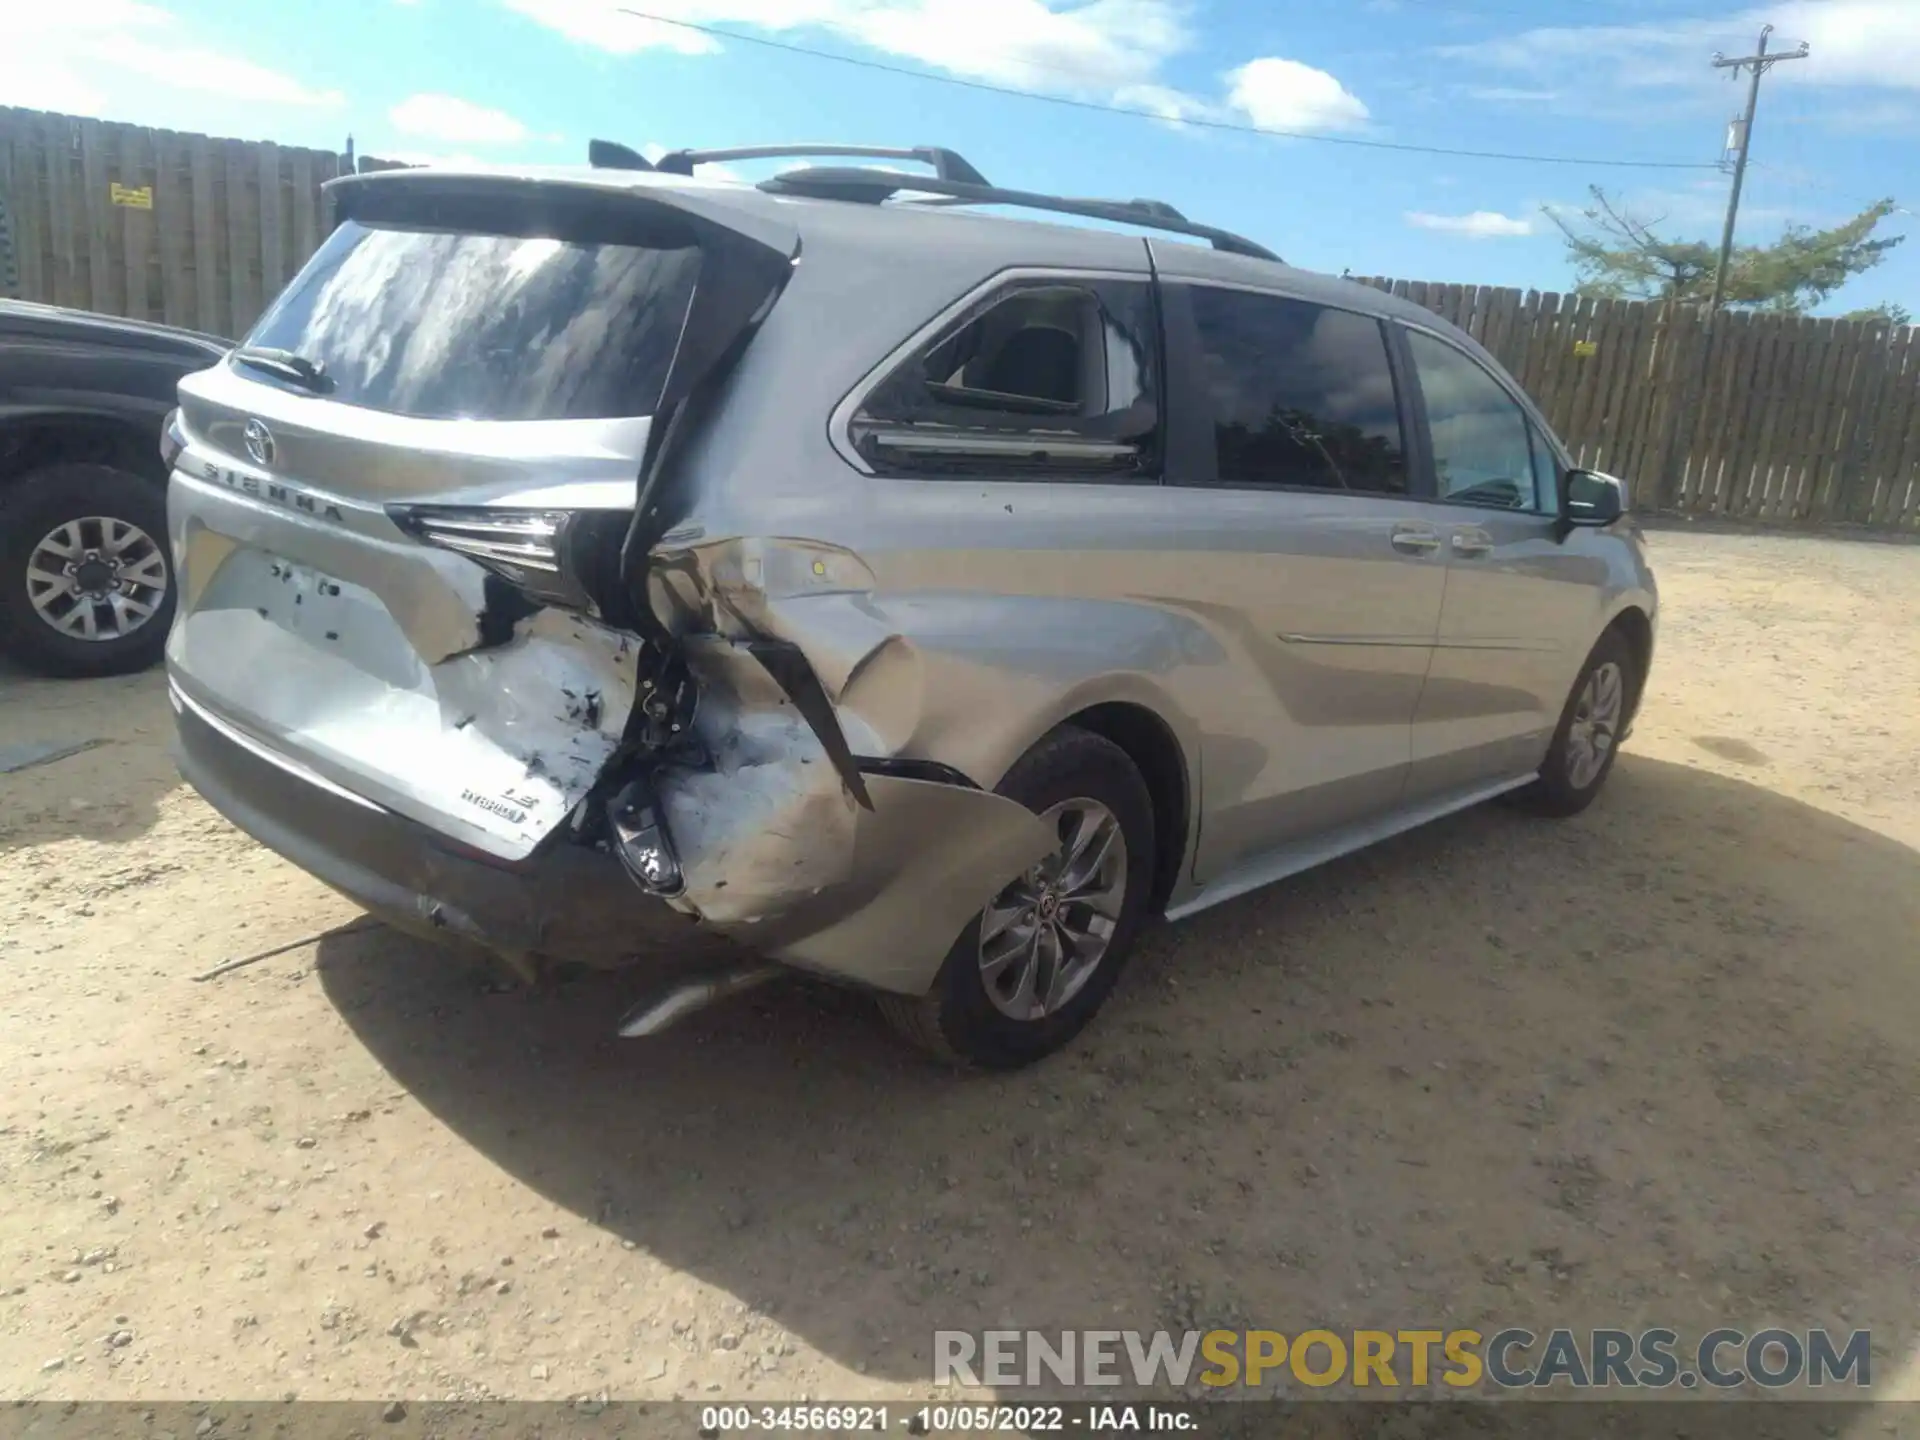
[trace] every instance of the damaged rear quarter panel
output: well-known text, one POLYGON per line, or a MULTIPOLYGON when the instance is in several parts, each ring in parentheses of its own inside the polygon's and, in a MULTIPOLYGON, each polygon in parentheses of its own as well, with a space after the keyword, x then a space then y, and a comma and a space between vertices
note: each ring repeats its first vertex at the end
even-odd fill
POLYGON ((1055 839, 1030 811, 1004 798, 964 786, 884 776, 865 776, 873 808, 858 805, 818 736, 743 643, 709 635, 685 644, 686 663, 702 689, 694 726, 710 764, 665 764, 654 777, 657 794, 680 864, 685 887, 674 900, 720 933, 779 960, 848 981, 903 993, 924 993, 965 922, 1013 877, 1051 852, 1055 839))
POLYGON ((658 779, 661 801, 688 881, 681 903, 750 946, 791 963, 904 993, 923 993, 962 926, 1007 882, 1052 851, 1056 839, 1026 808, 982 788, 867 773, 872 812, 854 804, 818 737, 753 658, 748 645, 773 639, 796 647, 814 671, 856 756, 935 760, 987 785, 1055 724, 1087 705, 1122 700, 1186 718, 1167 696, 1180 669, 1216 657, 1219 649, 1191 619, 1134 599, 979 593, 959 585, 883 592, 871 566, 848 549, 815 541, 752 536, 717 540, 682 531, 693 543, 656 550, 652 572, 654 609, 681 640, 703 695, 697 729, 715 757, 710 772, 665 771, 658 779))

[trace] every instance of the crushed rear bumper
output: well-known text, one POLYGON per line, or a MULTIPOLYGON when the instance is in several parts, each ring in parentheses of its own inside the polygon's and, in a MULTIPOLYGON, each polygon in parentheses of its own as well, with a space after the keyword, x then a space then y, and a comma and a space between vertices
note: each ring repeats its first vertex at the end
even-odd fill
POLYGON ((739 953, 693 919, 635 888, 613 856, 567 843, 551 845, 516 863, 460 852, 434 831, 299 770, 170 686, 176 717, 175 759, 184 778, 231 823, 392 926, 432 940, 464 942, 518 961, 553 957, 606 968, 641 960, 692 961, 739 953))
POLYGON ((874 808, 860 812, 842 797, 846 833, 821 822, 842 789, 830 766, 787 761, 702 776, 666 804, 686 839, 688 887, 671 901, 644 891, 610 852, 556 835, 523 860, 508 860, 465 846, 334 783, 215 714, 170 676, 176 723, 175 758, 183 777, 219 812, 252 837, 395 927, 432 940, 463 942, 503 957, 527 974, 551 959, 610 969, 641 961, 689 968, 736 963, 749 953, 851 985, 900 994, 925 994, 964 923, 1003 882, 1048 854, 1053 833, 1024 806, 968 786, 872 770, 864 777, 874 808))

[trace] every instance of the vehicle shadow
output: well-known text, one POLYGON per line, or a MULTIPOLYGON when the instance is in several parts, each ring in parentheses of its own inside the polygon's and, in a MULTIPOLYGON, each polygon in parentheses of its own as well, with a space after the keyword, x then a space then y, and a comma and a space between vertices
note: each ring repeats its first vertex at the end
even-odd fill
POLYGON ((1036 1327, 1667 1325, 1693 1335, 1718 1324, 1871 1327, 1879 1353, 1911 1347, 1917 1305, 1907 1281, 1920 1095, 1919 853, 1798 801, 1716 773, 1628 754, 1595 808, 1559 825, 1493 806, 1460 816, 1149 936, 1125 986, 1076 1048, 1017 1076, 953 1076, 902 1051, 857 998, 800 986, 762 991, 646 1043, 609 1038, 637 979, 599 976, 540 998, 484 996, 454 966, 394 963, 414 943, 384 930, 324 940, 319 971, 329 997, 380 1063, 453 1131, 522 1182, 676 1268, 722 1288, 842 1364, 897 1381, 928 1381, 935 1328, 1036 1327))
POLYGON ((95 680, 54 680, 33 676, 0 659, 0 755, 17 767, 0 774, 0 791, 7 801, 0 813, 0 854, 73 837, 114 844, 143 838, 157 819, 159 799, 181 784, 164 741, 173 729, 164 673, 157 669, 137 675, 95 680))

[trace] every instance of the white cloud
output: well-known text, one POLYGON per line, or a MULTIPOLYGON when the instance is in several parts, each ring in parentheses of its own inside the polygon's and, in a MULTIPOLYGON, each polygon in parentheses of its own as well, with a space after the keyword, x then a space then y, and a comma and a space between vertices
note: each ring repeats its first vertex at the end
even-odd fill
MULTIPOLYGON (((204 42, 186 30, 170 11, 136 0, 55 0, 7 12, 5 46, 0 52, 0 94, 9 104, 166 124, 168 91, 216 96, 224 104, 322 109, 345 104, 341 91, 319 86, 204 42)), ((243 128, 258 129, 257 119, 243 128)))
MULTIPOLYGON (((1059 5, 1050 0, 652 0, 644 8, 666 19, 717 27, 746 26, 773 32, 818 28, 892 55, 907 57, 959 75, 1018 86, 1107 91, 1123 85, 1151 83, 1164 59, 1190 45, 1182 0, 1087 0, 1059 5)), ((700 31, 624 14, 619 0, 502 0, 508 7, 579 42, 623 55, 658 46, 690 55, 718 50, 718 40, 700 31)))
POLYGON ((506 145, 526 139, 528 128, 512 115, 446 94, 421 93, 410 96, 390 110, 389 119, 402 134, 457 144, 506 145))
POLYGON ((70 0, 64 4, 23 7, 7 16, 8 39, 12 42, 84 31, 109 32, 139 27, 151 27, 170 23, 173 17, 164 9, 134 0, 70 0))
POLYGON ((1256 125, 1268 129, 1295 130, 1348 129, 1363 125, 1369 118, 1368 108, 1330 73, 1290 59, 1266 57, 1249 62, 1228 75, 1230 102, 1256 125))
POLYGON ((1535 226, 1532 221, 1523 217, 1513 217, 1497 212, 1483 210, 1459 215, 1444 215, 1425 212, 1407 212, 1404 219, 1415 227, 1459 235, 1471 239, 1485 239, 1533 235, 1535 226))
POLYGON ((1920 89, 1920 5, 1910 0, 1786 0, 1774 8, 1732 12, 1721 18, 1667 21, 1646 24, 1537 28, 1495 40, 1443 49, 1443 55, 1547 78, 1598 67, 1607 84, 1641 88, 1710 83, 1725 76, 1707 63, 1716 49, 1737 57, 1752 53, 1762 24, 1775 25, 1769 48, 1778 52, 1808 41, 1810 56, 1775 67, 1774 78, 1792 84, 1920 89))
POLYGON ((1174 123, 1193 118, 1221 118, 1222 112, 1220 108, 1174 88, 1156 84, 1136 84, 1119 87, 1110 97, 1113 103, 1125 108, 1145 112, 1174 123))
POLYGON ((1775 74, 1799 70, 1808 84, 1865 85, 1904 89, 1920 89, 1920 7, 1907 0, 1829 0, 1818 4, 1795 0, 1773 17, 1784 37, 1810 42, 1812 52, 1807 59, 1776 68, 1775 74))
MULTIPOLYGON (((1273 129, 1342 129, 1365 123, 1367 107, 1325 71, 1282 57, 1257 58, 1226 75, 1227 97, 1216 102, 1167 85, 1163 67, 1193 46, 1188 0, 649 0, 643 7, 665 19, 718 28, 749 27, 774 34, 813 30, 968 79, 1053 94, 1101 99, 1168 119, 1235 118, 1273 129)), ((624 56, 657 46, 688 54, 711 53, 722 45, 712 34, 621 13, 621 0, 499 0, 505 6, 576 41, 624 56)))
POLYGON ((180 88, 217 94, 227 100, 255 104, 276 104, 303 107, 336 108, 345 104, 345 95, 337 89, 318 90, 293 77, 237 56, 195 46, 176 46, 119 35, 102 38, 91 48, 91 56, 132 73, 180 88))
POLYGON ((1103 91, 1152 83, 1164 58, 1186 49, 1191 42, 1182 10, 1166 0, 1103 0, 1057 9, 1042 0, 887 0, 877 5, 853 2, 826 24, 872 47, 964 75, 1022 87, 1103 91))

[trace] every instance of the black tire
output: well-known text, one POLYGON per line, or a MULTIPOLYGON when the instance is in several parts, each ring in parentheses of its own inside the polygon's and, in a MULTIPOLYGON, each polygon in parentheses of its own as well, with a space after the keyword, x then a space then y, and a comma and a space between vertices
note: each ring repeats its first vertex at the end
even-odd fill
POLYGON ((1599 793, 1617 758, 1619 741, 1629 718, 1633 715, 1641 681, 1632 647, 1619 631, 1610 629, 1602 635, 1576 678, 1536 781, 1517 793, 1516 799, 1533 813, 1553 817, 1569 817, 1585 810, 1599 793), (1622 686, 1619 717, 1608 738, 1603 759, 1598 768, 1583 784, 1575 785, 1570 762, 1570 739, 1588 684, 1597 672, 1607 665, 1617 666, 1622 686))
POLYGON ((65 463, 34 471, 0 487, 0 647, 22 664, 41 673, 58 677, 79 678, 126 674, 148 669, 161 658, 174 611, 176 589, 168 545, 164 488, 136 474, 95 463, 65 463), (61 632, 43 618, 30 601, 27 580, 29 562, 40 542, 67 522, 102 516, 139 527, 158 549, 166 582, 156 610, 135 628, 111 639, 89 639, 61 632))
POLYGON ((970 921, 947 955, 930 993, 921 997, 881 997, 881 1008, 894 1028, 920 1048, 949 1063, 1004 1070, 1028 1065, 1064 1047, 1087 1025, 1117 984, 1145 914, 1155 869, 1155 828, 1151 796, 1138 770, 1123 750, 1103 737, 1066 725, 1047 736, 1010 769, 996 791, 1038 813, 1073 799, 1093 799, 1113 813, 1126 844, 1125 888, 1108 946, 1077 993, 1055 1011, 1037 1020, 1016 1020, 990 1001, 979 963, 981 915, 970 921))

